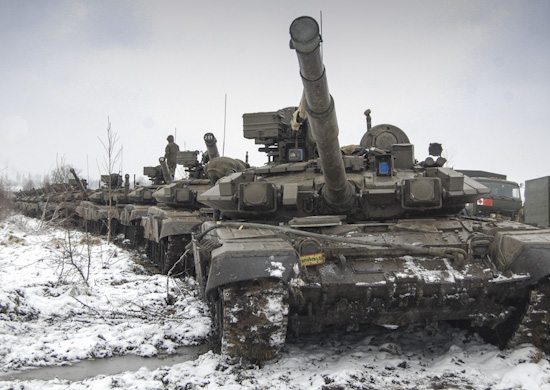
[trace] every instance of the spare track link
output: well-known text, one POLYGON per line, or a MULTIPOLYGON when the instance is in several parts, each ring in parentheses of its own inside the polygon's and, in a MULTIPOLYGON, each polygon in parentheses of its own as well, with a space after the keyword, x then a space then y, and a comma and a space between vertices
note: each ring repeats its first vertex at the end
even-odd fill
POLYGON ((528 304, 517 329, 510 339, 509 346, 515 346, 524 343, 530 343, 542 350, 545 354, 550 355, 550 278, 546 277, 540 281, 536 287, 530 293, 528 304))
POLYGON ((221 354, 230 358, 241 358, 254 363, 265 361, 277 357, 285 342, 288 322, 288 292, 283 283, 277 280, 264 279, 266 280, 244 282, 221 288, 220 305, 221 316, 220 322, 221 354))

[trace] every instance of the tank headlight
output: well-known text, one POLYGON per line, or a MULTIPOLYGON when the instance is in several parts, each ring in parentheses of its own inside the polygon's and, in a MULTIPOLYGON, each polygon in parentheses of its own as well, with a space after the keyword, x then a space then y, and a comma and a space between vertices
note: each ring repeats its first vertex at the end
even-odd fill
POLYGON ((263 182, 249 182, 239 184, 239 198, 238 200, 239 210, 250 211, 256 210, 259 211, 275 211, 276 207, 276 191, 273 183, 263 182))
POLYGON ((176 189, 175 192, 174 199, 176 203, 193 203, 195 199, 195 192, 187 188, 182 188, 184 189, 176 189))
POLYGON ((442 206, 441 193, 441 181, 437 178, 427 178, 423 177, 421 178, 407 179, 402 181, 403 197, 403 208, 439 208, 442 206))

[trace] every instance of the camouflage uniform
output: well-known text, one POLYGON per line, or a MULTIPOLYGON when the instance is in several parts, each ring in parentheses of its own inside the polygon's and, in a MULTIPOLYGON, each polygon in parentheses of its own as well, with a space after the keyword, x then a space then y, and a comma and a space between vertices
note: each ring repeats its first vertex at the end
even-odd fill
POLYGON ((174 138, 171 134, 167 138, 168 144, 165 149, 165 156, 166 162, 169 168, 172 178, 174 178, 176 166, 177 166, 177 154, 179 151, 179 146, 174 142, 174 138))

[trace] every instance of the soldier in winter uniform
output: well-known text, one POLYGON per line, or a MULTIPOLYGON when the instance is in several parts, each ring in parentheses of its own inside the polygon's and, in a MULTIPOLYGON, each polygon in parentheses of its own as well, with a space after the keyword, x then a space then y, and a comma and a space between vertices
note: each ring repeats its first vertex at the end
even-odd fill
POLYGON ((171 134, 167 138, 168 144, 165 149, 165 158, 171 174, 172 178, 174 178, 177 161, 177 154, 180 150, 178 145, 174 142, 174 138, 171 134))

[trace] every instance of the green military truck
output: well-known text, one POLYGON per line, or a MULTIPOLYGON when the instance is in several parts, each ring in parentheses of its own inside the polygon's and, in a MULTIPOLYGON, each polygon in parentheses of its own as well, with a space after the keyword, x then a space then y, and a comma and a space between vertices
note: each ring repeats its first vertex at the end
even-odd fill
POLYGON ((522 207, 522 203, 520 187, 518 183, 512 181, 508 181, 506 175, 499 174, 485 171, 469 170, 458 170, 462 173, 489 188, 491 192, 479 199, 474 203, 468 203, 463 211, 466 215, 474 216, 507 217, 514 220, 519 217, 522 207))

